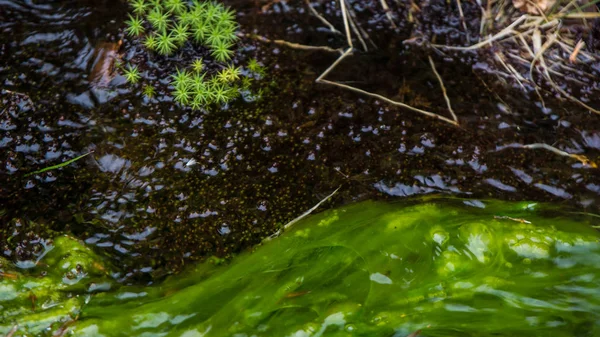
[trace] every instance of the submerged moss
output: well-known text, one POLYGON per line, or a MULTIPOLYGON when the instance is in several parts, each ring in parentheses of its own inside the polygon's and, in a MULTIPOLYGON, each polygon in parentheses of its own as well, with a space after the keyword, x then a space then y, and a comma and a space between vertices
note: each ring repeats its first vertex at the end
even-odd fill
POLYGON ((526 204, 488 202, 485 209, 468 208, 437 201, 405 206, 372 202, 365 202, 316 215, 297 223, 290 231, 225 265, 204 264, 159 285, 144 287, 94 288, 106 292, 90 295, 89 287, 68 285, 59 278, 76 262, 88 272, 78 284, 101 284, 94 276, 102 276, 107 270, 93 270, 95 256, 67 236, 56 240, 55 247, 43 260, 51 269, 56 268, 46 291, 37 297, 57 295, 49 308, 32 308, 26 299, 33 277, 21 275, 0 280, 2 315, 0 334, 16 328, 19 333, 39 334, 44 329, 71 331, 76 336, 403 336, 420 329, 422 336, 594 336, 600 333, 600 255, 600 234, 578 221, 557 216, 546 216, 528 208, 526 204))

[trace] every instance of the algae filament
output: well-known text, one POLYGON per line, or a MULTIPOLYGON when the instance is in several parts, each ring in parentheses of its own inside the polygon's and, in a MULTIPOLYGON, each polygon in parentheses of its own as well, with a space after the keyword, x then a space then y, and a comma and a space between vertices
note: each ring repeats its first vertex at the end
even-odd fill
POLYGON ((406 336, 418 330, 423 337, 442 336, 558 336, 599 336, 600 329, 600 234, 578 219, 544 215, 539 211, 524 209, 521 203, 487 202, 484 210, 440 200, 430 201, 417 205, 407 205, 364 202, 305 218, 279 237, 237 257, 230 264, 204 263, 159 285, 117 287, 106 265, 81 244, 66 237, 57 239, 51 252, 25 273, 13 270, 0 270, 14 277, 0 277, 0 333, 36 334, 65 327, 74 336, 219 336, 364 336, 375 337, 406 336), (34 293, 39 304, 33 310, 28 295, 34 293), (49 277, 38 279, 41 270, 52 271, 49 277), (521 223, 510 219, 527 219, 521 223))

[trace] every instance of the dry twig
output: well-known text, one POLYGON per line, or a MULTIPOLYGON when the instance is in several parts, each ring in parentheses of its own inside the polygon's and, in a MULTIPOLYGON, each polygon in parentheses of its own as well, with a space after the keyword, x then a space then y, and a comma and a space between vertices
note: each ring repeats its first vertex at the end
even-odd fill
POLYGON ((433 71, 438 80, 440 84, 441 89, 448 108, 452 116, 454 121, 457 123, 458 119, 453 110, 451 106, 450 100, 449 100, 446 89, 444 85, 443 81, 436 68, 432 58, 429 56, 428 58, 433 71))

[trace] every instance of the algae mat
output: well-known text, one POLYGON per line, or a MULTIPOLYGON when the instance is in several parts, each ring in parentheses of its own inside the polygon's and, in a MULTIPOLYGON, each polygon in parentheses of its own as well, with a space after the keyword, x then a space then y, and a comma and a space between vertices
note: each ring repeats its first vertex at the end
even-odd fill
POLYGON ((2 270, 4 277, 0 279, 0 332, 7 335, 138 336, 178 336, 182 337, 219 336, 406 336, 418 330, 422 336, 600 336, 600 235, 584 221, 555 211, 547 212, 551 207, 525 203, 485 202, 476 204, 483 208, 467 207, 456 201, 422 201, 410 204, 365 202, 321 213, 303 220, 279 237, 235 258, 231 263, 219 265, 205 263, 156 285, 143 287, 119 286, 109 266, 82 244, 67 237, 56 238, 52 248, 32 264, 2 270), (48 270, 48 275, 40 278, 36 269, 48 270))

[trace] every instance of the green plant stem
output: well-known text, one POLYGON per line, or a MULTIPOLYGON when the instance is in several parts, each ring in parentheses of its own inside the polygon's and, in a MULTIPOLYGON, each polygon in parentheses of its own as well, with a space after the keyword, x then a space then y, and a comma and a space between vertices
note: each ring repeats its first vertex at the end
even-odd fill
POLYGON ((59 164, 44 168, 27 174, 24 176, 27 177, 33 175, 64 167, 70 165, 70 164, 79 160, 95 152, 91 151, 87 153, 59 164))

